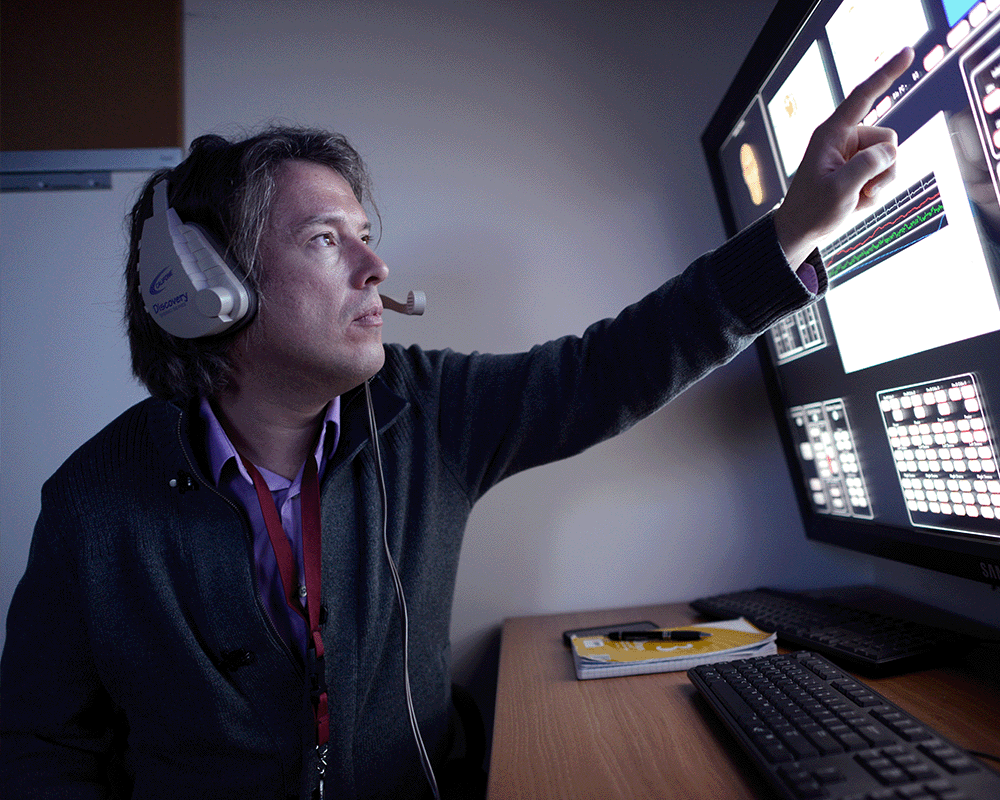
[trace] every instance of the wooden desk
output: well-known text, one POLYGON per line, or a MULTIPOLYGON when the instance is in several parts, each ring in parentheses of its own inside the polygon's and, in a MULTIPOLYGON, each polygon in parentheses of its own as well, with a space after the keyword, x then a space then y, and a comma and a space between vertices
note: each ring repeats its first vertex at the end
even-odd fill
MULTIPOLYGON (((551 798, 586 800, 593 798, 675 798, 682 800, 770 797, 770 792, 726 728, 719 722, 683 672, 577 681, 570 656, 561 639, 562 630, 647 619, 666 627, 690 623, 697 618, 685 603, 604 611, 507 619, 503 628, 488 800, 551 798)), ((965 748, 1000 755, 1000 669, 995 651, 976 650, 962 665, 864 682, 965 748)))

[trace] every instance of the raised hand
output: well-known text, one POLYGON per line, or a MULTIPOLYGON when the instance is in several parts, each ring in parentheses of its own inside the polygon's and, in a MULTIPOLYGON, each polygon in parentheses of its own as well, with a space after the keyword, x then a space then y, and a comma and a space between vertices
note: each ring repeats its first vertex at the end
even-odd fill
POLYGON ((901 51, 855 89, 814 132, 787 194, 773 218, 778 237, 791 266, 798 267, 815 247, 853 211, 874 205, 879 190, 892 180, 895 173, 896 135, 893 129, 861 125, 874 102, 887 91, 913 60, 913 50, 908 47, 901 51))

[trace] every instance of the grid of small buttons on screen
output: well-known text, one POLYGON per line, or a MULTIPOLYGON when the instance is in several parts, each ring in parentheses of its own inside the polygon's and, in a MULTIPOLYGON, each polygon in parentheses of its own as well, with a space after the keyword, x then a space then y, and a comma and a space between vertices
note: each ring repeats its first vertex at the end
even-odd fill
POLYGON ((790 408, 789 412, 795 426, 798 450, 814 507, 818 512, 867 518, 873 517, 867 489, 860 465, 843 400, 838 398, 819 403, 790 408))
POLYGON ((921 515, 990 520, 1000 520, 1000 477, 987 423, 974 377, 966 374, 923 385, 879 393, 879 400, 905 501, 914 524, 930 524, 921 515))
POLYGON ((815 306, 809 306, 797 311, 781 320, 772 327, 770 333, 779 363, 790 361, 826 345, 826 337, 821 320, 815 306))

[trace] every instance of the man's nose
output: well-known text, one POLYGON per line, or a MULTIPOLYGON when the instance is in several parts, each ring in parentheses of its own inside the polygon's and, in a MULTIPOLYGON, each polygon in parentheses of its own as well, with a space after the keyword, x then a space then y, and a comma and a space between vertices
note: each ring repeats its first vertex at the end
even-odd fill
POLYGON ((373 251, 366 245, 360 245, 356 254, 355 274, 357 285, 361 288, 368 285, 378 285, 388 278, 389 270, 387 264, 373 251))

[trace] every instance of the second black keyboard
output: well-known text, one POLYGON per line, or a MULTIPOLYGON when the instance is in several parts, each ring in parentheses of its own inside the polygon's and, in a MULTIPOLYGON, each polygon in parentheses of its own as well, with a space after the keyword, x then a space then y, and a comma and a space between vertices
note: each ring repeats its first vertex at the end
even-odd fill
POLYGON ((702 615, 715 619, 745 618, 761 629, 777 633, 780 642, 816 651, 853 670, 874 676, 919 668, 966 651, 975 642, 971 638, 951 631, 889 616, 856 609, 832 602, 767 588, 751 590, 701 598, 690 603, 691 607, 702 615))

